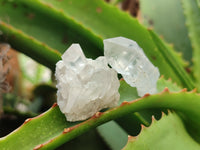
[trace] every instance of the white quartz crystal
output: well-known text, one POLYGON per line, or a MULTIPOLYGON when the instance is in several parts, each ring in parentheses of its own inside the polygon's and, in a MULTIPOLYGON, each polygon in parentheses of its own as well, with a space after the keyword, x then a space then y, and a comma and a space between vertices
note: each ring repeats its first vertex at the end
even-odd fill
POLYGON ((105 57, 98 57, 96 60, 88 59, 85 57, 79 44, 73 44, 62 56, 62 60, 56 64, 56 73, 55 73, 57 81, 57 89, 58 87, 57 96, 57 101, 61 111, 65 114, 68 121, 77 121, 84 120, 90 117, 100 110, 104 108, 113 107, 118 104, 119 96, 118 90, 119 86, 119 82, 116 71, 111 68, 109 68, 105 57))
POLYGON ((153 65, 146 56, 143 51, 135 41, 122 37, 115 37, 117 38, 113 38, 104 40, 104 54, 107 59, 108 62, 111 66, 114 69, 123 76, 124 80, 133 87, 137 87, 138 95, 142 96, 147 93, 153 94, 157 92, 157 81, 160 75, 158 68, 153 65))

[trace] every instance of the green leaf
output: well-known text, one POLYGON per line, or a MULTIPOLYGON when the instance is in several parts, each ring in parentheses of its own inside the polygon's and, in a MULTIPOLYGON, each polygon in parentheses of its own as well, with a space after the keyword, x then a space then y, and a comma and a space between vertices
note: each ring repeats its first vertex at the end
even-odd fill
POLYGON ((192 56, 192 49, 190 40, 188 36, 188 32, 187 28, 185 24, 185 18, 182 7, 181 2, 181 0, 150 0, 152 1, 146 0, 140 0, 140 4, 142 19, 142 23, 148 27, 153 28, 156 33, 160 35, 169 43, 173 44, 175 50, 182 53, 185 60, 191 62, 192 56))
MULTIPOLYGON (((152 113, 155 114, 155 111, 149 110, 147 111, 142 111, 131 114, 124 116, 119 119, 117 119, 117 123, 119 124, 118 126, 114 121, 111 121, 100 126, 97 129, 104 140, 109 145, 111 149, 122 149, 126 143, 128 136, 128 135, 125 131, 126 130, 127 132, 132 135, 136 135, 140 132, 141 128, 141 124, 146 125, 144 126, 149 126, 151 122, 151 119, 152 113), (125 129, 125 130, 123 130, 119 125, 120 125, 125 129)), ((120 100, 119 104, 123 102, 124 101, 130 101, 139 98, 137 94, 136 88, 130 86, 123 80, 121 80, 120 83, 119 94, 120 92, 120 100)), ((170 90, 171 91, 176 92, 181 90, 181 88, 179 87, 174 83, 170 80, 166 80, 162 77, 157 81, 157 86, 158 92, 162 92, 167 86, 170 90)))
MULTIPOLYGON (((47 45, 28 35, 8 24, 7 24, 0 19, 0 29, 7 37, 10 44, 15 48, 27 55, 39 62, 53 70, 55 69, 55 65, 57 61, 61 59, 61 54, 59 53, 55 50, 51 48, 47 45)), ((1 8, 0 10, 2 10, 1 8)))
MULTIPOLYGON (((132 113, 148 109, 156 109, 154 108, 163 109, 171 109, 176 111, 181 112, 181 117, 186 121, 192 124, 197 127, 200 125, 200 120, 195 118, 200 118, 200 95, 191 92, 187 92, 169 93, 165 88, 165 91, 161 93, 155 95, 147 96, 138 99, 131 102, 124 102, 119 106, 102 113, 98 112, 94 116, 87 120, 74 126, 70 123, 66 122, 65 117, 59 110, 58 106, 55 106, 48 111, 42 115, 33 119, 27 120, 22 126, 12 133, 5 137, 0 139, 0 148, 9 149, 23 149, 32 149, 35 147, 38 149, 53 149, 78 136, 104 123, 132 113)), ((195 133, 198 139, 199 138, 200 132, 199 128, 195 128, 195 133)), ((192 128, 188 130, 193 130, 192 128)))
POLYGON ((3 22, 0 27, 4 34, 4 35, 8 35, 8 38, 13 46, 18 49, 22 49, 24 53, 30 56, 53 69, 57 60, 58 61, 60 56, 55 58, 56 54, 51 56, 54 58, 44 56, 46 52, 49 56, 47 49, 45 52, 41 51, 45 42, 46 48, 57 49, 61 52, 61 47, 53 47, 52 43, 59 43, 62 36, 62 33, 66 30, 72 34, 73 31, 73 36, 68 36, 71 42, 79 42, 83 48, 85 53, 91 54, 91 56, 99 56, 103 51, 103 39, 119 36, 123 36, 134 40, 141 46, 148 57, 154 65, 159 67, 160 72, 167 78, 171 77, 178 84, 191 89, 192 83, 185 82, 184 77, 190 78, 185 71, 180 71, 181 64, 177 59, 172 62, 168 57, 168 53, 170 49, 165 53, 162 53, 168 48, 159 47, 157 45, 147 29, 140 24, 136 19, 121 11, 115 7, 98 0, 91 1, 87 0, 80 1, 78 0, 71 1, 71 0, 60 1, 50 0, 28 0, 30 1, 22 0, 9 2, 6 0, 6 4, 0 6, 1 13, 0 17, 3 22), (35 15, 31 22, 24 18, 24 13, 19 13, 30 9, 35 15), (16 2, 20 6, 15 9, 19 11, 8 13, 12 10, 10 8, 8 12, 5 5, 11 5, 16 2), (20 30, 22 32, 11 32, 7 26, 5 16, 9 16, 11 28, 20 30), (54 42, 48 41, 49 37, 53 37, 58 33, 58 41, 54 39, 54 42), (35 43, 31 41, 28 45, 26 43, 30 37, 34 38, 35 43), (13 41, 11 38, 15 34, 20 37, 13 41), (17 16, 13 15, 16 13, 24 20, 19 21, 17 16), (32 22, 33 24, 33 28, 28 28, 32 22), (47 60, 47 57, 51 58, 51 62, 47 60), (37 43, 37 49, 33 45, 37 43), (21 8, 20 5, 25 6, 25 8, 21 8), (24 22, 22 27, 20 22, 24 22), (25 50, 29 48, 29 52, 25 50), (57 26, 57 25, 61 25, 63 27, 57 26), (38 15, 39 19, 36 19, 38 15), (26 45, 23 47, 19 46, 26 45), (27 28, 22 28, 24 26, 27 28), (176 64, 176 66, 172 65, 176 64))
POLYGON ((200 18, 200 9, 197 4, 197 1, 195 0, 189 0, 191 1, 186 0, 182 0, 183 7, 186 18, 186 25, 188 26, 189 34, 190 39, 192 44, 193 50, 193 61, 194 67, 193 65, 194 76, 197 82, 196 82, 197 87, 200 87, 200 18))
POLYGON ((167 116, 163 114, 162 118, 158 121, 154 120, 153 118, 151 126, 147 128, 143 127, 141 132, 138 136, 134 137, 129 137, 129 140, 127 144, 124 148, 123 150, 134 150, 132 149, 139 150, 167 150, 171 149, 180 150, 187 150, 189 149, 196 150, 200 149, 200 145, 193 140, 188 134, 181 119, 174 113, 169 113, 167 116))
POLYGON ((177 59, 173 53, 161 39, 151 30, 149 30, 149 32, 152 37, 152 38, 157 46, 160 50, 160 51, 163 55, 164 56, 165 56, 166 61, 167 59, 168 64, 170 64, 173 69, 174 67, 174 73, 175 71, 177 75, 178 73, 181 81, 182 79, 182 83, 186 84, 185 85, 184 87, 186 87, 190 90, 192 90, 195 86, 193 81, 192 80, 185 71, 183 67, 179 64, 181 63, 177 63, 177 59))
POLYGON ((166 80, 162 77, 158 80, 157 84, 157 88, 158 92, 162 92, 166 87, 172 92, 176 92, 181 91, 181 87, 180 87, 175 83, 173 83, 171 79, 166 80))
MULTIPOLYGON (((121 117, 115 120, 118 124, 126 130, 129 135, 138 135, 141 129, 141 124, 148 126, 151 124, 151 118, 153 114, 156 118, 160 119, 161 115, 161 111, 153 109, 149 110, 145 110, 133 113, 126 116, 121 117)), ((120 92, 120 99, 119 104, 123 102, 124 101, 133 101, 139 98, 138 94, 137 96, 137 91, 135 87, 132 87, 129 85, 123 80, 121 80, 120 83, 119 94, 120 92)), ((181 88, 179 87, 174 83, 170 80, 165 80, 164 77, 162 77, 158 80, 157 85, 158 92, 162 92, 167 86, 170 91, 176 92, 181 91, 181 88)))
MULTIPOLYGON (((176 67, 179 65, 177 61, 170 62, 166 55, 162 53, 160 47, 157 47, 146 29, 138 23, 136 19, 132 18, 128 15, 118 10, 114 7, 108 5, 102 1, 94 0, 91 4, 91 0, 77 1, 70 2, 72 1, 39 0, 36 2, 32 0, 27 3, 27 1, 23 1, 28 5, 32 5, 29 7, 32 7, 49 15, 53 15, 54 11, 57 18, 59 17, 67 21, 68 17, 74 18, 78 23, 83 25, 86 29, 90 29, 95 36, 91 37, 88 36, 90 40, 95 42, 100 49, 102 46, 102 38, 97 38, 95 37, 111 38, 109 37, 123 36, 134 40, 138 42, 138 43, 143 49, 148 57, 154 65, 159 66, 159 71, 160 69, 161 74, 165 74, 166 77, 170 77, 174 79, 177 83, 181 83, 190 89, 190 85, 182 80, 180 81, 182 73, 178 78, 176 72, 177 72, 176 67), (178 64, 177 66, 175 67, 171 66, 171 63, 178 64), (87 8, 83 12, 81 8, 87 8), (98 9, 102 10, 99 13, 98 9), (60 14, 61 11, 64 14, 60 14), (88 16, 86 17, 80 17, 82 16, 88 16), (100 18, 98 20, 95 18, 100 18), (46 7, 49 5, 50 7, 46 7)), ((184 74, 186 77, 187 75, 185 72, 184 74)))
POLYGON ((0 138, 0 149, 5 150, 13 150, 11 149, 22 150, 33 149, 34 147, 40 143, 46 142, 55 136, 63 132, 63 129, 72 125, 74 124, 70 123, 67 123, 64 115, 62 114, 57 106, 53 106, 50 110, 43 114, 35 118, 31 119, 27 119, 21 127, 20 127, 12 133, 4 138, 0 138))
MULTIPOLYGON (((97 113, 95 116, 88 120, 78 125, 71 128, 66 129, 68 132, 61 134, 53 139, 49 142, 39 146, 41 147, 39 148, 44 149, 55 148, 56 146, 61 144, 80 134, 85 132, 92 128, 97 126, 112 119, 115 119, 134 112, 152 108, 163 108, 172 109, 183 113, 185 117, 187 117, 188 122, 190 121, 195 125, 198 127, 200 124, 199 120, 198 120, 200 112, 199 108, 200 104, 200 96, 195 93, 188 93, 184 92, 178 93, 172 93, 164 92, 161 94, 154 95, 150 96, 147 96, 132 102, 126 102, 124 103, 120 106, 116 108, 107 111, 101 114, 97 113), (194 108, 192 109, 189 108, 194 108)), ((196 131, 196 134, 200 136, 199 131, 196 131)))
POLYGON ((0 36, 0 41, 4 40, 9 42, 15 49, 24 53, 29 56, 48 67, 54 70, 56 62, 60 60, 60 53, 63 53, 71 44, 76 42, 79 43, 86 49, 85 46, 92 51, 85 51, 85 54, 89 57, 95 58, 99 55, 103 55, 99 48, 93 46, 93 44, 86 40, 80 38, 74 26, 69 27, 62 23, 60 23, 55 20, 50 16, 46 16, 38 12, 23 4, 18 1, 0 0, 0 29, 2 33, 3 31, 3 36, 0 36))

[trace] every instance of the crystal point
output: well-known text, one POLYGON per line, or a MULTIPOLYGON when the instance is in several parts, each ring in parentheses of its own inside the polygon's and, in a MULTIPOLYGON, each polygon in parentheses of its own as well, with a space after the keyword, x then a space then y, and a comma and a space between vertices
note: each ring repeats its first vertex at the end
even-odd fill
POLYGON ((99 57, 95 60, 87 59, 84 55, 81 48, 78 44, 73 44, 63 55, 61 60, 56 65, 56 73, 55 73, 57 81, 57 85, 56 85, 58 89, 57 94, 57 101, 61 111, 65 114, 68 121, 77 121, 84 120, 90 117, 100 110, 104 108, 113 107, 118 104, 119 96, 118 90, 119 86, 119 82, 116 71, 111 68, 109 68, 105 57, 99 57))
POLYGON ((122 37, 115 37, 117 38, 113 38, 104 40, 104 54, 112 68, 122 75, 125 81, 132 86, 137 88, 138 94, 140 96, 142 96, 147 93, 153 94, 157 92, 157 81, 160 75, 158 68, 153 65, 146 56, 143 51, 135 41, 122 37))

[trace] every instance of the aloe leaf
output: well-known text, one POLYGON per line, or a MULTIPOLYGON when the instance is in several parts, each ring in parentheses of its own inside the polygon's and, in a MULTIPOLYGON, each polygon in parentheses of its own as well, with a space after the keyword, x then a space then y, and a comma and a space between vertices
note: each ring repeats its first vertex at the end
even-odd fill
POLYGON ((200 49, 200 27, 199 29, 200 23, 200 9, 197 4, 197 1, 195 0, 188 1, 186 0, 182 0, 183 7, 186 18, 186 24, 188 27, 189 33, 189 37, 190 37, 193 49, 193 61, 194 67, 193 65, 194 76, 197 82, 197 85, 199 88, 200 84, 200 49))
MULTIPOLYGON (((111 149, 119 150, 123 148, 127 142, 128 134, 135 135, 136 135, 140 132, 141 128, 141 124, 148 126, 151 124, 151 117, 152 113, 149 109, 148 111, 142 111, 126 115, 117 120, 118 126, 114 121, 111 121, 100 126, 97 129, 99 133, 103 138, 106 143, 108 144, 111 149), (119 125, 122 125, 121 128, 119 125)), ((124 101, 130 101, 139 98, 137 94, 136 88, 130 86, 123 80, 121 80, 120 83, 119 94, 120 92, 120 100, 119 104, 123 102, 124 101)), ((179 87, 169 79, 170 80, 166 80, 162 77, 157 81, 157 86, 158 92, 162 92, 165 87, 169 87, 170 91, 176 92, 181 90, 181 88, 179 87)))
MULTIPOLYGON (((99 133, 110 146, 111 148, 116 147, 121 148, 126 144, 127 134, 117 125, 113 122, 111 123, 110 123, 100 126, 100 130, 98 126, 98 129, 99 133), (116 135, 115 138, 109 138, 106 136, 114 134, 113 133, 113 131, 116 135), (114 145, 110 143, 112 143, 117 140, 118 142, 114 145), (120 142, 118 140, 119 135, 121 137, 120 142), (117 136, 118 132, 120 134, 117 136)), ((120 92, 121 96, 121 102, 119 103, 123 102, 123 99, 127 101, 130 101, 134 99, 138 98, 136 89, 132 87, 131 87, 123 80, 121 80, 121 84, 119 92, 120 92)), ((170 88, 170 90, 175 91, 179 91, 180 89, 181 88, 177 88, 175 84, 173 84, 170 80, 168 81, 164 80, 164 78, 160 78, 158 82, 158 90, 159 88, 161 92, 166 86, 170 88)), ((36 95, 40 93, 47 93, 45 92, 43 87, 47 87, 52 89, 49 89, 53 92, 55 92, 56 89, 53 88, 46 85, 41 85, 35 91, 36 95)), ((19 112, 17 111, 13 112, 13 110, 7 107, 6 106, 4 110, 5 110, 7 114, 12 113, 18 114, 19 112)), ((35 115, 27 113, 25 114, 19 114, 20 116, 22 115, 26 117, 35 116, 35 115)), ((149 123, 145 123, 146 119, 141 122, 146 125, 149 125, 149 123)), ((138 113, 136 113, 136 116, 141 118, 138 113)), ((140 126, 140 123, 136 123, 139 125, 140 126)), ((137 132, 141 131, 140 130, 140 127, 139 130, 137 132)), ((130 116, 130 115, 131 114, 127 115, 130 116)), ((134 123, 133 125, 135 125, 134 123)), ((56 128, 58 128, 57 126, 56 128)))
POLYGON ((93 128, 103 123, 119 117, 123 116, 132 112, 138 111, 151 108, 162 108, 173 109, 181 112, 190 119, 187 120, 190 121, 198 126, 200 125, 200 121, 195 119, 200 117, 199 116, 200 112, 199 114, 200 96, 195 93, 189 93, 185 92, 177 93, 170 93, 166 90, 161 94, 147 96, 132 102, 126 102, 122 103, 119 107, 109 110, 103 113, 97 113, 95 116, 88 120, 80 124, 64 130, 66 132, 64 132, 53 139, 51 141, 38 146, 37 148, 40 149, 51 149, 56 147, 56 146, 68 141, 73 138, 87 131, 91 128, 93 128), (193 108, 192 110, 188 108, 193 108))
MULTIPOLYGON (((121 117, 115 120, 129 135, 136 135, 140 132, 141 128, 141 124, 148 126, 151 124, 151 119, 152 115, 159 119, 161 115, 161 112, 158 110, 153 109, 151 110, 145 110, 133 113, 126 116, 121 117)), ((132 87, 129 85, 123 80, 121 80, 120 83, 119 94, 120 92, 120 99, 119 103, 121 103, 124 101, 130 101, 135 100, 139 98, 136 88, 132 87)), ((179 87, 169 79, 170 80, 165 80, 164 77, 162 77, 158 80, 157 85, 158 92, 162 92, 167 86, 170 91, 175 92, 181 91, 181 88, 179 87)))
POLYGON ((130 150, 134 149, 145 150, 167 150, 171 149, 182 150, 187 150, 189 149, 196 150, 200 149, 200 145, 193 140, 187 132, 181 119, 174 113, 170 112, 167 116, 163 114, 162 118, 158 121, 153 118, 151 126, 147 128, 143 126, 141 133, 138 136, 134 137, 129 137, 128 143, 127 144, 124 148, 123 150, 130 150))
MULTIPOLYGON (((137 91, 135 87, 132 87, 122 79, 121 81, 120 79, 120 89, 119 87, 120 99, 119 104, 120 104, 124 101, 131 101, 139 98, 138 93, 137 95, 137 91)), ((180 87, 169 78, 168 80, 164 79, 164 76, 162 76, 158 79, 157 84, 157 88, 158 92, 162 92, 166 87, 172 92, 177 92, 181 91, 181 87, 180 87)))
POLYGON ((192 90, 195 86, 192 80, 188 75, 187 73, 186 75, 184 68, 179 65, 181 64, 177 63, 176 62, 177 58, 175 56, 169 49, 165 43, 161 41, 161 39, 151 30, 149 30, 149 32, 152 37, 152 38, 157 46, 160 50, 161 54, 162 52, 164 57, 165 55, 165 59, 169 61, 167 62, 172 65, 170 66, 175 69, 173 70, 177 73, 175 74, 179 74, 179 76, 188 89, 192 90))
POLYGON ((0 30, 7 34, 7 36, 11 45, 14 45, 14 48, 18 49, 25 54, 32 57, 32 58, 46 66, 53 70, 55 69, 55 65, 57 61, 61 59, 61 54, 56 51, 53 49, 28 35, 13 27, 8 24, 7 24, 0 20, 0 30), (14 36, 14 40, 13 38, 14 36))
MULTIPOLYGON (((149 58, 156 66, 160 66, 159 69, 161 74, 165 74, 166 77, 171 77, 174 79, 175 76, 167 74, 172 70, 173 74, 180 70, 175 70, 178 65, 175 67, 171 66, 171 62, 172 63, 179 63, 175 60, 176 61, 172 62, 168 59, 166 60, 168 56, 158 51, 162 50, 154 44, 154 41, 152 41, 147 30, 139 24, 137 20, 120 11, 113 7, 108 5, 102 1, 94 1, 92 4, 90 0, 79 1, 75 1, 71 2, 71 1, 38 0, 37 3, 34 1, 29 1, 27 4, 27 1, 22 1, 31 7, 52 16, 54 11, 55 15, 67 21, 69 16, 75 19, 79 24, 83 24, 86 29, 90 29, 96 37, 100 37, 107 38, 117 36, 122 36, 127 37, 134 40, 138 42, 141 47, 142 47, 149 58), (161 67, 160 64, 164 64, 166 63, 160 63, 161 61, 163 62, 165 59, 167 64, 161 67), (86 17, 81 17, 84 12, 86 17), (87 7, 83 13, 82 8, 85 8, 87 7), (95 20, 97 17, 102 19, 95 20), (102 10, 99 13, 98 9, 102 10), (112 17, 116 15, 118 17, 112 17), (110 26, 106 25, 110 23, 110 26), (117 26, 118 23, 121 26, 117 26), (90 5, 90 7, 86 6, 90 5), (114 26, 111 24, 115 24, 114 26)), ((91 37, 90 40, 95 41, 97 46, 102 47, 102 39, 100 38, 91 37)), ((190 89, 190 85, 182 80, 181 81, 184 85, 190 89)), ((183 79, 179 77, 178 79, 174 80, 179 83, 177 80, 183 79)), ((182 72, 178 74, 182 76, 182 72)), ((184 76, 187 76, 186 72, 184 76)))
MULTIPOLYGON (((182 85, 191 89, 191 83, 189 84, 182 79, 182 72, 177 74, 180 70, 170 65, 175 64, 179 64, 180 62, 176 60, 173 62, 168 62, 172 60, 166 58, 165 54, 162 53, 160 48, 155 44, 152 38, 147 29, 138 23, 138 21, 127 14, 119 10, 115 7, 105 3, 105 2, 96 0, 92 1, 86 0, 81 1, 81 2, 77 0, 73 1, 67 0, 63 1, 48 0, 21 0, 16 2, 22 5, 25 5, 28 9, 41 16, 39 20, 34 22, 34 19, 38 17, 32 18, 33 27, 37 25, 31 33, 23 28, 18 24, 15 18, 18 17, 13 16, 13 12, 9 14, 11 27, 15 29, 19 29, 25 35, 33 37, 37 42, 42 41, 37 48, 41 50, 33 49, 33 45, 29 44, 26 48, 31 50, 29 52, 25 50, 25 47, 19 47, 18 43, 11 44, 18 49, 22 48, 27 55, 31 56, 32 50, 36 54, 37 51, 37 57, 33 55, 35 59, 48 66, 51 66, 51 70, 55 64, 56 60, 60 60, 57 56, 53 61, 49 62, 44 60, 41 54, 42 48, 42 43, 43 43, 50 48, 54 49, 59 49, 59 51, 62 51, 60 47, 53 47, 51 43, 59 43, 60 41, 53 40, 56 42, 48 41, 47 43, 48 37, 54 37, 54 32, 59 33, 56 25, 61 24, 63 29, 65 28, 67 31, 72 32, 73 30, 73 36, 69 36, 72 42, 79 42, 85 51, 86 53, 90 53, 98 55, 103 52, 103 44, 102 40, 106 38, 114 37, 119 36, 123 36, 137 41, 139 45, 143 48, 146 54, 153 64, 159 67, 160 72, 165 75, 166 79, 170 77, 176 82, 180 85, 182 85), (39 30, 38 24, 43 19, 42 16, 46 17, 44 20, 52 22, 58 24, 54 25, 49 24, 50 28, 45 25, 39 30), (32 34, 34 33, 39 33, 40 30, 42 35, 43 39, 35 37, 39 34, 32 34), (49 29, 53 29, 53 33, 49 29), (46 34, 48 31, 48 35, 46 34), (75 36, 76 38, 72 37, 75 36)), ((0 10, 4 10, 1 16, 1 20, 3 20, 5 25, 4 17, 8 13, 6 9, 2 9, 9 3, 13 3, 17 1, 8 2, 7 0, 0 10)), ((5 36, 7 34, 11 42, 15 42, 11 40, 11 35, 19 34, 20 33, 11 34, 6 27, 2 25, 1 27, 5 36)), ((17 40, 24 41, 25 36, 21 36, 22 39, 17 38, 17 40)), ((27 22, 26 29, 31 24, 25 20, 25 24, 27 22)), ((184 77, 188 75, 184 72, 184 77)), ((60 39, 60 35, 58 35, 58 39, 60 39)), ((175 65, 180 67, 182 65, 175 65)), ((49 53, 47 51, 43 53, 49 53)), ((61 30, 63 32, 66 30, 61 30)), ((23 44, 21 42, 20 46, 23 44)))
POLYGON ((140 7, 142 19, 142 23, 146 26, 154 29, 155 32, 160 35, 169 43, 173 44, 175 50, 182 53, 184 59, 190 62, 191 62, 192 56, 192 49, 190 40, 188 36, 188 32, 187 28, 185 24, 185 17, 183 11, 182 5, 181 4, 181 0, 150 0, 152 1, 146 0, 140 0, 140 7))
POLYGON ((54 70, 56 62, 60 60, 60 54, 64 52, 72 43, 76 42, 81 44, 86 50, 85 46, 92 51, 85 51, 85 54, 89 57, 95 58, 99 55, 103 55, 99 48, 93 46, 93 44, 88 42, 87 40, 81 39, 78 34, 74 28, 69 28, 61 23, 58 22, 52 19, 52 17, 46 16, 34 10, 27 6, 25 6, 17 1, 0 0, 0 29, 2 33, 3 31, 3 36, 1 36, 0 40, 8 41, 14 48, 20 51, 33 58, 44 65, 54 70), (77 34, 74 34, 75 31, 77 34))
POLYGON ((170 78, 167 80, 164 79, 164 77, 162 77, 158 80, 157 84, 157 88, 158 92, 162 92, 166 87, 172 92, 177 92, 181 91, 181 87, 179 87, 175 82, 174 84, 170 78))
POLYGON ((43 114, 33 119, 27 119, 24 123, 24 124, 11 134, 7 136, 4 138, 0 138, 0 147, 2 150, 21 149, 27 150, 28 149, 33 149, 38 143, 45 142, 53 137, 57 134, 58 134, 62 133, 63 129, 63 128, 68 127, 73 124, 71 124, 66 122, 65 116, 61 113, 58 107, 54 105, 50 110, 43 114))
MULTIPOLYGON (((18 129, 16 131, 5 137, 0 139, 0 147, 3 147, 5 149, 15 149, 19 147, 21 150, 24 146, 24 149, 28 149, 32 148, 39 149, 53 149, 74 138, 104 123, 122 116, 135 112, 147 109, 154 108, 162 108, 173 109, 182 113, 187 120, 192 122, 194 125, 199 126, 200 124, 199 120, 198 120, 200 112, 199 108, 200 106, 200 97, 198 94, 189 92, 171 93, 167 90, 163 91, 165 92, 154 95, 148 96, 147 95, 142 98, 136 100, 131 102, 124 102, 119 106, 102 113, 98 112, 90 119, 74 126, 69 128, 72 124, 66 122, 64 115, 59 110, 58 106, 55 106, 48 111, 44 114, 34 119, 29 119, 18 129), (30 137, 25 139, 21 137, 30 137), (18 141, 16 143, 12 141, 18 141)), ((197 136, 200 131, 196 131, 197 136)))
MULTIPOLYGON (((109 110, 103 113, 98 112, 90 119, 84 122, 79 124, 72 127, 68 127, 70 124, 65 121, 64 115, 60 112, 58 107, 56 106, 45 114, 41 116, 31 120, 26 123, 14 132, 6 137, 0 139, 0 147, 6 147, 4 148, 11 147, 15 148, 19 145, 21 149, 23 144, 25 144, 25 148, 29 147, 32 148, 39 144, 36 148, 39 149, 52 149, 84 133, 89 130, 98 126, 99 125, 122 116, 135 112, 151 108, 162 108, 173 109, 183 113, 185 117, 187 117, 188 121, 192 121, 193 125, 199 126, 200 124, 199 120, 198 120, 200 112, 199 108, 200 104, 200 97, 198 94, 189 92, 171 93, 170 94, 166 89, 165 92, 154 95, 144 97, 139 99, 132 102, 124 102, 118 107, 109 110), (16 142, 18 138, 19 138, 18 144, 14 143, 13 140, 14 138, 16 142), (24 139, 19 137, 23 137, 29 137, 28 138, 24 139), (43 145, 40 141, 44 141, 43 145), (32 136, 36 137, 38 138, 32 138, 32 136), (47 122, 49 123, 44 123, 44 121, 47 122)), ((197 135, 200 132, 196 132, 197 135)))

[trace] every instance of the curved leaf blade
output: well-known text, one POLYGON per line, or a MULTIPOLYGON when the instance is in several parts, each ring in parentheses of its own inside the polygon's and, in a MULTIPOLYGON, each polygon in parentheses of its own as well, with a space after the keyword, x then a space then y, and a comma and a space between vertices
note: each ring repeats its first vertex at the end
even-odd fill
MULTIPOLYGON (((72 30, 77 38, 72 37, 71 41, 76 42, 78 41, 86 52, 96 54, 96 56, 101 54, 103 51, 103 39, 113 37, 119 36, 123 36, 137 41, 153 64, 159 67, 161 74, 164 74, 166 78, 170 77, 179 84, 191 89, 192 81, 189 83, 182 79, 186 77, 189 78, 186 72, 180 72, 180 67, 179 69, 175 68, 178 66, 181 67, 180 62, 176 60, 173 62, 169 62, 172 60, 166 58, 165 54, 161 53, 161 49, 153 41, 151 36, 146 28, 140 25, 138 21, 127 14, 119 10, 115 7, 109 5, 102 1, 96 0, 93 1, 87 0, 80 1, 76 0, 73 1, 69 0, 62 1, 48 0, 28 0, 30 1, 23 0, 22 0, 16 2, 23 4, 31 10, 49 18, 48 20, 62 24, 68 31, 72 30), (172 64, 178 64, 173 68, 172 64)), ((53 66, 56 64, 50 64, 53 66)), ((43 27, 44 31, 46 29, 43 27)), ((47 39, 49 37, 45 36, 47 39)), ((38 23, 39 21, 35 22, 38 23)))
POLYGON ((189 33, 189 37, 190 37, 193 49, 193 61, 194 67, 193 65, 194 76, 197 82, 197 87, 199 87, 200 85, 200 26, 200 8, 199 8, 196 0, 189 0, 191 1, 186 0, 182 0, 183 7, 186 18, 186 24, 188 27, 189 33))
POLYGON ((0 139, 0 149, 5 150, 10 150, 15 149, 19 150, 20 149, 22 150, 33 149, 37 144, 45 142, 58 135, 62 133, 64 128, 65 128, 70 126, 74 124, 66 122, 66 118, 65 117, 60 111, 58 107, 54 105, 52 108, 43 114, 32 119, 27 119, 24 123, 23 125, 13 132, 5 137, 1 138, 0 139))
MULTIPOLYGON (((26 123, 14 132, 9 135, 5 137, 0 139, 0 146, 7 150, 7 147, 13 147, 11 148, 21 147, 22 144, 28 144, 29 148, 33 148, 37 145, 36 149, 53 149, 74 138, 104 123, 118 118, 131 113, 153 108, 153 109, 157 108, 162 109, 171 109, 182 113, 181 117, 184 116, 185 121, 187 121, 198 127, 199 126, 200 124, 200 120, 195 118, 200 118, 200 95, 190 92, 169 93, 167 89, 163 92, 155 95, 145 96, 134 101, 130 102, 124 102, 119 106, 102 113, 98 112, 91 118, 86 121, 71 127, 68 127, 72 125, 65 121, 64 115, 62 114, 57 106, 50 110, 45 114, 27 123, 26 123), (26 139, 20 138, 18 143, 13 142, 13 139, 26 136, 30 137, 26 139), (41 136, 42 139, 38 140, 38 136, 35 140, 36 135, 41 136), (46 117, 48 124, 44 123, 46 117), (42 145, 40 140, 45 141, 42 145), (31 137, 34 137, 34 141, 31 137)), ((195 132, 196 135, 200 135, 199 128, 195 132)))
MULTIPOLYGON (((26 6, 18 1, 0 0, 0 19, 1 23, 0 25, 0 29, 3 34, 0 37, 0 41, 9 42, 14 48, 23 53, 33 58, 37 61, 50 68, 54 71, 56 62, 60 60, 61 53, 62 53, 73 43, 80 43, 85 50, 86 56, 94 58, 98 56, 103 54, 102 51, 87 40, 80 37, 79 33, 74 26, 70 27, 53 19, 51 16, 47 16, 39 12, 32 9, 28 6, 26 6)), ((76 24, 77 27, 81 25, 76 24)))
POLYGON ((171 149, 182 150, 187 150, 189 149, 196 150, 200 149, 200 145, 193 140, 188 134, 181 119, 174 113, 170 112, 167 116, 163 114, 162 118, 158 121, 154 119, 152 119, 152 123, 150 127, 146 128, 147 127, 143 127, 141 132, 138 136, 134 137, 129 137, 129 140, 127 144, 124 148, 123 150, 131 150, 135 149, 142 150, 167 150, 171 149))

